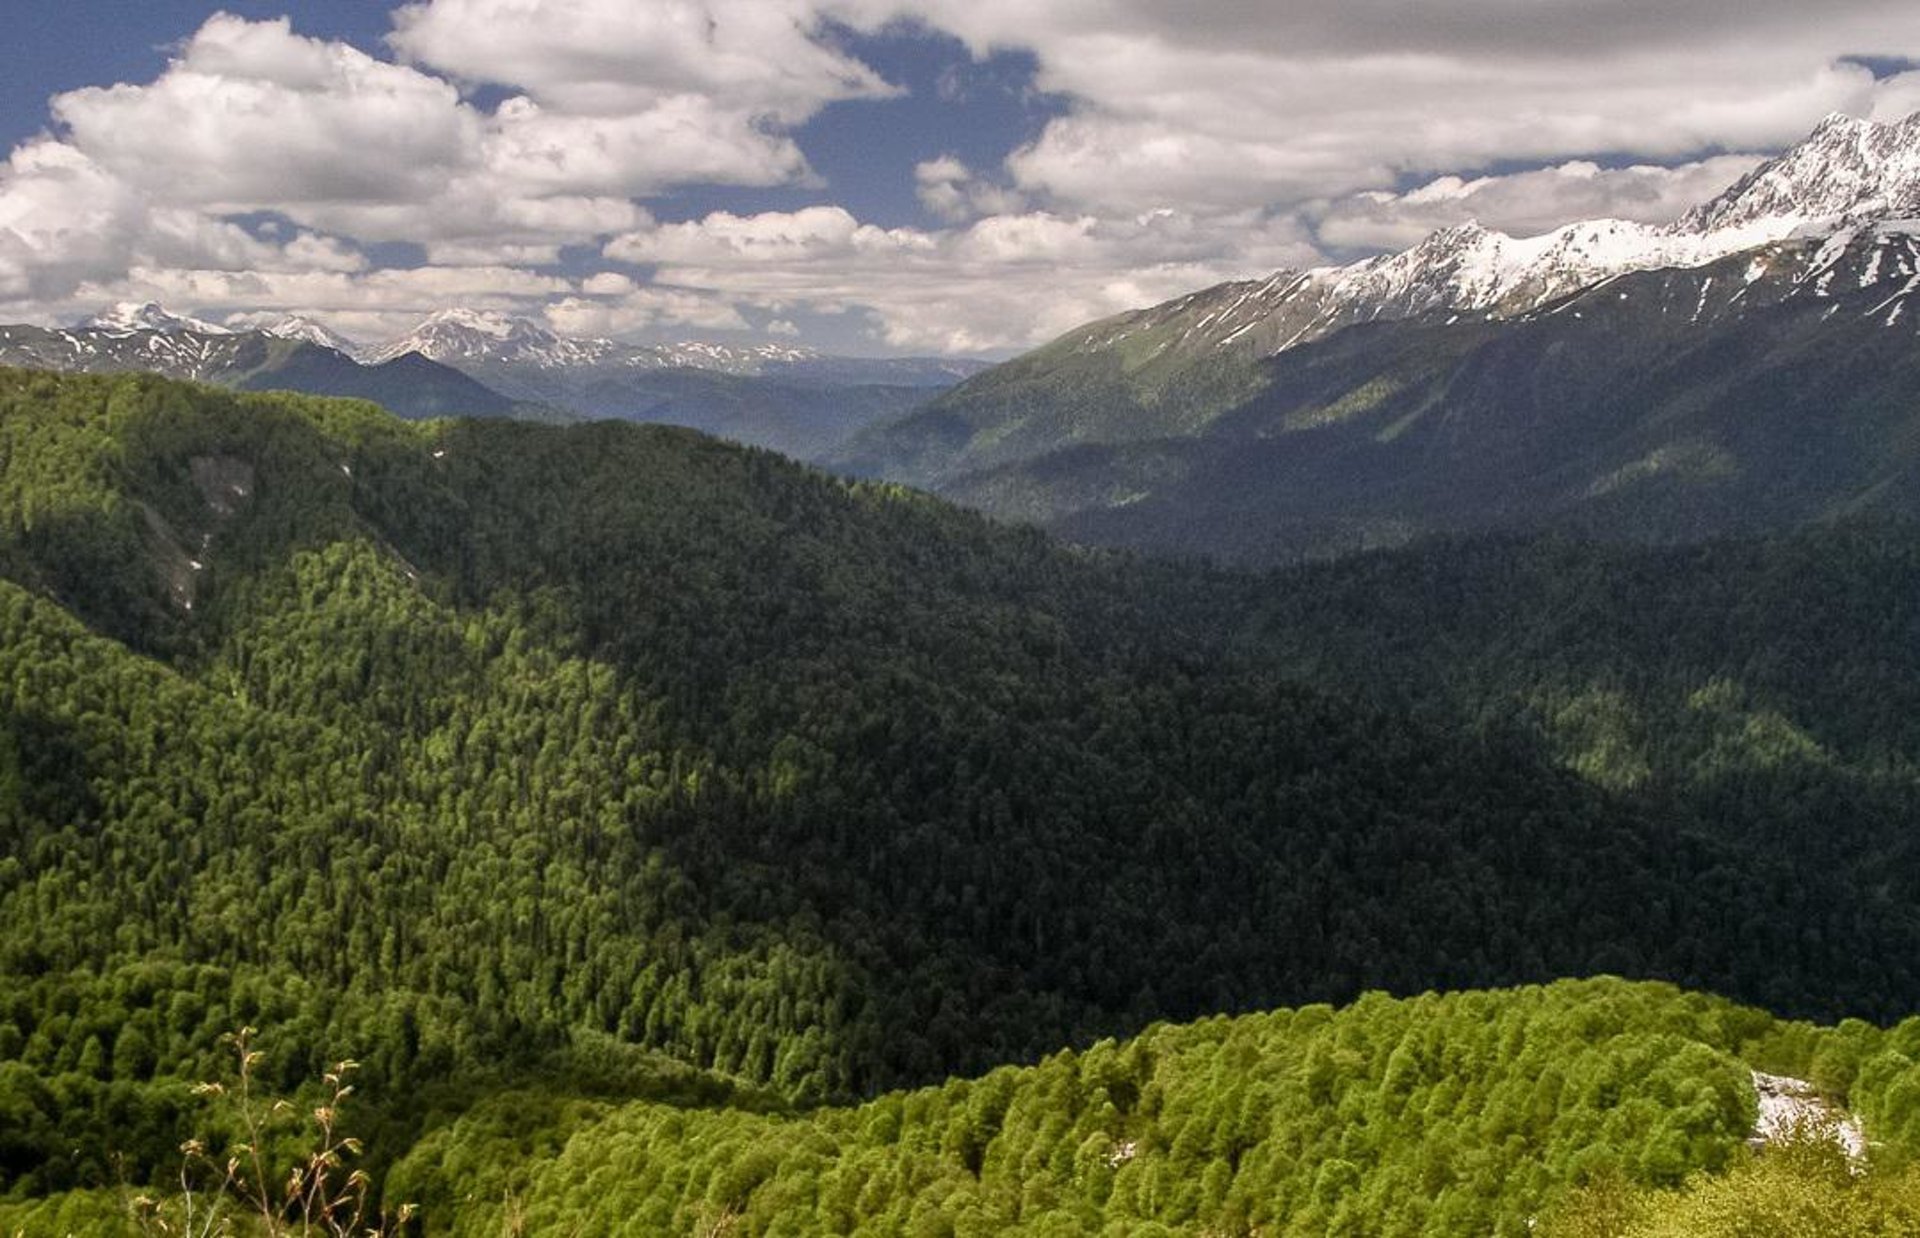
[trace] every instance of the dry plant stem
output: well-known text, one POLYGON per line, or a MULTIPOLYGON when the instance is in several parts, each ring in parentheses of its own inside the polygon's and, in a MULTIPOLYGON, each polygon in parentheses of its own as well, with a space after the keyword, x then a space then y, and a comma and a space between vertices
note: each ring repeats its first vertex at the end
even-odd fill
MULTIPOLYGON (((253 1072, 264 1056, 252 1047, 256 1029, 245 1026, 229 1038, 235 1051, 239 1074, 231 1098, 237 1108, 247 1142, 227 1158, 215 1189, 195 1190, 194 1170, 198 1164, 214 1165, 202 1141, 194 1139, 182 1145, 180 1227, 177 1231, 160 1203, 142 1195, 132 1204, 143 1233, 188 1238, 206 1238, 230 1232, 230 1223, 220 1214, 223 1201, 234 1200, 259 1217, 260 1232, 268 1238, 325 1234, 338 1238, 359 1234, 374 1238, 392 1231, 384 1217, 379 1225, 367 1225, 366 1209, 370 1178, 357 1168, 336 1184, 336 1174, 363 1151, 360 1140, 337 1133, 340 1107, 354 1090, 346 1080, 359 1064, 347 1059, 322 1076, 330 1094, 310 1114, 318 1135, 302 1158, 289 1166, 283 1189, 276 1196, 269 1179, 267 1144, 274 1118, 293 1109, 285 1100, 262 1107, 252 1095, 253 1072)), ((201 1096, 227 1096, 227 1089, 217 1083, 205 1083, 194 1090, 201 1096)), ((391 1227, 402 1227, 414 1216, 412 1206, 403 1204, 391 1227)))

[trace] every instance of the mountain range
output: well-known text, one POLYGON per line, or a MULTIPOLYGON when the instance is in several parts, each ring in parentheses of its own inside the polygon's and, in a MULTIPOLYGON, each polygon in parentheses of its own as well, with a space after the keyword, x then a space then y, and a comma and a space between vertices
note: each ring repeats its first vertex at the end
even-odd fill
POLYGON ((551 421, 607 418, 681 425, 808 459, 823 454, 860 429, 914 409, 945 387, 985 368, 984 363, 943 359, 835 357, 804 348, 773 345, 742 347, 696 342, 652 346, 559 336, 532 320, 461 308, 434 313, 403 338, 360 347, 310 318, 297 315, 239 315, 223 324, 175 313, 155 303, 124 303, 109 308, 77 327, 0 326, 0 364, 93 373, 148 372, 247 390, 273 389, 370 399, 409 419, 456 415, 551 421))
POLYGON ((569 409, 583 416, 680 425, 811 460, 837 448, 858 431, 914 410, 946 387, 986 368, 984 363, 944 359, 831 357, 806 348, 774 344, 742 347, 693 342, 668 345, 634 345, 606 339, 563 337, 529 319, 456 308, 431 315, 406 337, 363 351, 362 358, 377 363, 412 354, 454 368, 517 400, 569 409))
POLYGON ((318 325, 302 321, 274 324, 290 334, 264 329, 237 330, 174 315, 153 305, 117 307, 80 328, 47 328, 25 325, 0 326, 0 364, 82 373, 144 372, 247 390, 282 390, 371 400, 406 418, 453 416, 555 418, 556 412, 507 397, 454 369, 413 354, 366 364, 313 337, 318 325))
POLYGON ((998 515, 1037 522, 1081 540, 1269 560, 1401 542, 1431 531, 1574 526, 1611 536, 1659 539, 1792 524, 1858 510, 1909 510, 1917 500, 1910 470, 1920 372, 1913 361, 1920 197, 1920 115, 1892 125, 1834 116, 1792 149, 1669 226, 1595 220, 1520 240, 1469 223, 1439 231, 1405 253, 1216 287, 1090 325, 962 384, 916 413, 861 434, 836 460, 847 471, 924 485, 998 515))

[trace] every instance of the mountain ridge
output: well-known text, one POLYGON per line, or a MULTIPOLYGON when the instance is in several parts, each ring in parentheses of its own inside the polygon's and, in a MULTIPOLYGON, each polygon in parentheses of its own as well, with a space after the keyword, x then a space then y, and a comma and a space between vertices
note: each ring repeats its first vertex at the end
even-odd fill
MULTIPOLYGON (((1516 457, 1507 439, 1453 440, 1447 451, 1393 464, 1398 436, 1421 418, 1471 428, 1502 399, 1512 408, 1496 415, 1511 434, 1521 407, 1567 431, 1586 422, 1534 401, 1532 391, 1572 383, 1602 423, 1623 427, 1615 396, 1665 365, 1668 385, 1643 408, 1641 457, 1686 444, 1656 441, 1662 410, 1688 409, 1693 443, 1741 436, 1740 411, 1722 397, 1746 380, 1738 366, 1796 366, 1798 398, 1870 385, 1897 406, 1920 386, 1898 351, 1872 369, 1851 368, 1845 358, 1881 350, 1875 332, 1913 330, 1920 179, 1920 115, 1892 125, 1837 118, 1674 225, 1589 220, 1519 241, 1471 223, 1441 230, 1400 254, 1217 286, 1086 326, 958 386, 916 413, 862 433, 832 460, 847 472, 923 485, 1007 518, 1036 520, 1073 538, 1238 555, 1256 535, 1267 497, 1320 505, 1392 539, 1446 527, 1366 478, 1397 467, 1400 485, 1472 493, 1474 453, 1506 457, 1519 479, 1577 465, 1559 445, 1534 437, 1544 456, 1516 457), (1475 381, 1472 368, 1496 358, 1514 374, 1505 391, 1475 381), (1232 446, 1264 410, 1288 410, 1247 449, 1232 446), (1582 354, 1588 378, 1559 365, 1554 349, 1582 354), (1602 307, 1607 298, 1632 300, 1633 314, 1602 307), (1352 467, 1330 473, 1320 463, 1338 454, 1352 467), (1389 407, 1399 410, 1387 423, 1360 414, 1389 407), (1747 345, 1772 338, 1774 358, 1747 345)), ((1322 554, 1345 539, 1281 531, 1260 555, 1322 554)), ((1463 515, 1478 524, 1558 520, 1557 507, 1463 515)), ((1596 442, 1584 488, 1632 464, 1596 442)), ((1750 394, 1762 409, 1786 397, 1761 387, 1750 394)), ((1842 507, 1855 495, 1836 488, 1829 500, 1842 507)))

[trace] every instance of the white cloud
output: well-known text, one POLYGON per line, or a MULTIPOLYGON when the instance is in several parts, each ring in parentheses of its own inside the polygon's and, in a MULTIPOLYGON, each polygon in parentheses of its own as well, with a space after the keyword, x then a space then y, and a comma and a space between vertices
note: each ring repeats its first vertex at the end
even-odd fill
MULTIPOLYGON (((153 82, 74 90, 52 101, 59 134, 21 146, 0 174, 0 295, 22 302, 66 303, 81 285, 103 286, 160 271, 355 272, 366 264, 356 242, 418 242, 433 266, 520 269, 557 263, 563 247, 649 226, 652 216, 634 200, 686 183, 780 184, 810 175, 797 147, 759 115, 699 94, 664 93, 628 114, 575 114, 527 97, 510 97, 489 115, 462 100, 453 83, 417 68, 386 63, 345 44, 301 37, 286 19, 255 23, 223 13, 208 19, 153 82), (232 221, 259 211, 292 223, 291 240, 263 239, 232 221)), ((707 74, 716 83, 745 70, 735 64, 707 74)), ((837 54, 816 47, 818 63, 837 63, 837 54)), ((882 90, 856 80, 845 90, 882 90)))
POLYGON ((1876 92, 1871 118, 1882 123, 1897 121, 1920 110, 1920 71, 1908 71, 1881 82, 1876 92))
POLYGON ((1011 189, 979 177, 954 155, 945 155, 917 164, 914 170, 917 198, 936 218, 955 223, 982 216, 1017 213, 1027 208, 1023 196, 1011 189))
POLYGON ((629 116, 579 116, 550 112, 527 97, 511 99, 499 108, 485 151, 489 171, 500 180, 544 193, 614 193, 632 196, 651 195, 678 183, 772 185, 804 180, 809 174, 805 159, 791 139, 765 132, 705 98, 681 95, 629 116))
POLYGON ((220 270, 138 266, 116 277, 84 282, 62 295, 26 303, 36 316, 52 320, 80 318, 111 302, 152 300, 221 320, 232 316, 294 312, 309 316, 353 339, 370 340, 391 338, 411 329, 425 314, 454 305, 521 313, 575 293, 575 285, 567 279, 509 267, 428 267, 361 271, 220 270))
POLYGON ((1318 237, 1324 244, 1341 249, 1401 249, 1415 244, 1434 230, 1472 220, 1516 236, 1537 235, 1572 220, 1614 218, 1650 223, 1666 223, 1727 188, 1760 162, 1752 156, 1723 156, 1670 168, 1642 165, 1610 170, 1584 160, 1510 175, 1478 178, 1441 177, 1407 193, 1368 192, 1352 196, 1316 211, 1318 237))
POLYGON ((680 98, 696 97, 731 104, 745 117, 766 117, 788 125, 806 119, 831 100, 884 97, 895 92, 875 71, 820 38, 819 6, 802 0, 514 0, 424 0, 396 12, 392 46, 415 61, 463 78, 520 87, 542 102, 582 115, 631 116, 680 98))
POLYGON ((817 314, 865 314, 873 320, 875 337, 893 349, 984 354, 1031 346, 1093 318, 1166 298, 1243 272, 1311 261, 1316 256, 1298 223, 1251 213, 1209 219, 1166 210, 1126 221, 1035 212, 990 218, 953 230, 884 229, 864 224, 839 207, 746 216, 717 212, 701 220, 662 225, 617 238, 607 245, 608 258, 657 265, 657 279, 677 287, 704 289, 742 305, 777 313, 799 306, 817 314))
POLYGON ((1912 98, 1912 84, 1882 83, 1842 57, 1865 50, 1895 55, 1920 53, 1920 8, 1894 0, 1832 0, 1815 10, 1793 0, 1578 0, 1456 0, 1444 5, 1409 5, 1400 0, 1304 0, 1277 7, 1262 0, 1221 0, 1198 9, 1176 0, 1057 0, 1043 6, 1009 0, 824 0, 857 22, 904 14, 956 33, 978 52, 1005 47, 1030 49, 1039 59, 1041 87, 1068 97, 1069 110, 1008 162, 1018 188, 1050 197, 1057 208, 1128 214, 1164 205, 1188 209, 1282 209, 1358 191, 1390 189, 1405 177, 1462 174, 1501 163, 1626 153, 1661 164, 1730 151, 1765 151, 1793 141, 1831 110, 1865 114, 1890 97, 1912 98))
POLYGON ((56 296, 84 281, 110 278, 137 265, 198 267, 229 271, 358 271, 367 266, 363 254, 342 240, 301 230, 286 238, 264 239, 233 223, 187 208, 157 204, 74 147, 43 137, 17 148, 0 171, 0 294, 15 298, 56 296))
POLYGON ((890 347, 981 352, 1026 346, 1094 317, 1219 281, 1322 260, 1318 248, 1395 248, 1468 216, 1515 233, 1539 232, 1581 216, 1669 219, 1750 167, 1751 155, 1790 143, 1830 109, 1888 119, 1920 107, 1920 72, 1878 81, 1847 54, 1920 55, 1920 8, 1901 0, 1694 0, 1456 0, 1441 6, 1390 0, 1218 0, 1201 7, 1173 0, 418 0, 395 12, 394 62, 272 22, 216 14, 185 42, 155 81, 70 91, 54 102, 54 133, 19 146, 0 169, 0 300, 39 314, 131 295, 233 313, 296 308, 361 337, 453 302, 529 312, 583 331, 786 329, 837 313, 868 322, 890 347), (1025 49, 1066 109, 1001 163, 942 154, 900 174, 937 228, 876 228, 838 204, 659 224, 641 202, 690 185, 821 187, 796 134, 828 104, 897 94, 876 70, 835 42, 836 21, 867 32, 929 27, 954 33, 976 51, 1025 49), (369 270, 369 247, 392 240, 420 245, 428 265, 418 270, 369 270), (626 271, 582 271, 577 256, 590 245, 626 271))
POLYGON ((296 37, 286 19, 255 23, 221 13, 207 20, 157 82, 84 89, 57 96, 51 106, 70 143, 129 184, 168 203, 230 212, 274 208, 300 218, 301 208, 348 202, 422 202, 435 197, 450 176, 480 166, 484 121, 444 80, 377 60, 347 45, 296 37))
POLYGON ((736 306, 724 297, 702 290, 654 287, 635 287, 609 299, 570 297, 547 305, 544 316, 556 332, 565 335, 593 337, 616 337, 661 327, 709 331, 746 331, 752 328, 736 306))

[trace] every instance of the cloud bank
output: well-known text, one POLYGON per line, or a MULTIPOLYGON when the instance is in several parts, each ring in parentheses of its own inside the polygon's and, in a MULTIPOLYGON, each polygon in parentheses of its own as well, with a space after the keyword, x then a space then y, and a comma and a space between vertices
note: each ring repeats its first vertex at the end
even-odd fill
POLYGON ((1886 119, 1920 108, 1920 72, 1878 76, 1862 61, 1895 66, 1920 54, 1920 8, 1887 0, 1835 0, 1814 10, 1796 0, 1465 0, 1425 7, 1384 0, 1220 1, 1202 9, 1160 0, 679 0, 422 0, 396 7, 384 49, 302 37, 291 22, 211 16, 151 82, 80 87, 53 99, 47 130, 0 163, 0 318, 61 318, 120 297, 152 297, 211 312, 296 309, 349 333, 381 335, 454 301, 543 314, 562 331, 622 333, 797 331, 830 319, 879 350, 998 352, 1029 346, 1085 320, 1214 282, 1417 241, 1426 231, 1470 218, 1523 235, 1596 215, 1660 222, 1705 199, 1834 110, 1886 119), (923 215, 913 226, 880 227, 857 218, 811 167, 804 127, 830 107, 886 106, 901 89, 857 52, 859 34, 950 34, 980 57, 1015 49, 1033 58, 1036 88, 1065 101, 1059 113, 991 166, 938 150, 891 170, 923 215), (660 222, 660 202, 694 187, 784 188, 816 199, 811 207, 660 222))

